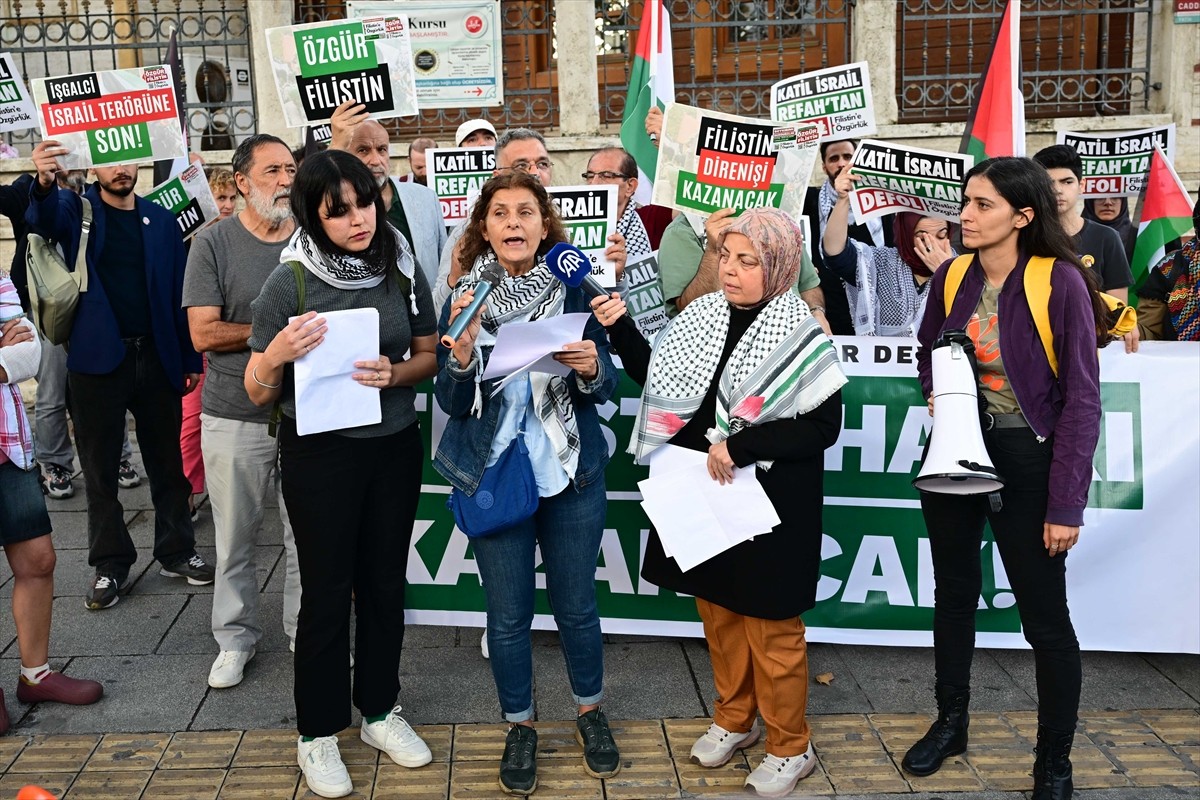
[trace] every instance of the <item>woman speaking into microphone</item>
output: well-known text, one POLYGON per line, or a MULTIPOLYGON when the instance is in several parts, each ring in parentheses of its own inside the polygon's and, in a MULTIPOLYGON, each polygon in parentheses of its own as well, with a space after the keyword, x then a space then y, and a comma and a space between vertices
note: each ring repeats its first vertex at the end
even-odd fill
MULTIPOLYGON (((764 797, 782 797, 817 766, 805 717, 808 679, 805 631, 800 615, 814 606, 821 558, 824 452, 839 436, 842 411, 840 389, 846 382, 832 346, 802 300, 790 290, 801 266, 802 231, 793 219, 774 208, 744 211, 721 237, 718 267, 722 290, 697 298, 669 323, 652 347, 630 326, 616 324, 625 314, 625 304, 614 294, 591 301, 596 317, 606 326, 628 374, 645 387, 630 449, 640 460, 665 443, 706 453, 710 479, 720 485, 734 480, 734 468, 758 464, 754 473, 782 522, 774 527, 684 572, 665 551, 656 531, 649 536, 642 576, 662 588, 695 596, 710 652, 718 698, 712 726, 692 747, 691 760, 715 768, 758 740, 757 714, 761 712, 766 728, 766 757, 746 779, 746 785, 764 797)), ((699 486, 700 494, 717 488, 699 486)))
POLYGON ((931 281, 930 295, 919 332, 918 368, 924 396, 932 396, 931 346, 947 330, 966 330, 974 340, 979 369, 979 393, 987 402, 985 442, 993 464, 1006 483, 996 497, 921 493, 921 504, 931 547, 935 581, 934 636, 938 720, 904 757, 903 769, 920 777, 937 771, 945 758, 964 752, 967 742, 970 672, 975 640, 975 613, 981 590, 980 544, 985 521, 989 522, 1018 606, 1024 634, 1034 652, 1038 697, 1038 725, 1033 800, 1065 800, 1073 794, 1070 757, 1081 686, 1080 650, 1067 608, 1065 561, 1078 539, 1088 495, 1101 415, 1097 347, 1108 341, 1103 309, 1089 273, 1078 261, 1072 241, 1059 222, 1055 194, 1045 170, 1030 159, 1008 157, 985 160, 967 172, 961 217, 963 245, 975 254, 947 308, 947 268, 938 269, 931 281), (1047 313, 1058 370, 1053 367, 1033 317, 1047 313), (1025 288, 1037 284, 1036 269, 1052 289, 1039 310, 1025 288))
POLYGON ((475 288, 497 262, 501 268, 483 306, 448 347, 446 338, 438 345, 437 403, 449 417, 434 459, 434 466, 453 486, 451 503, 458 526, 471 538, 487 602, 487 642, 503 717, 511 724, 500 765, 499 784, 507 793, 528 795, 536 788, 537 737, 533 724, 531 624, 534 616, 535 546, 540 547, 548 594, 563 648, 577 716, 577 740, 583 745, 585 770, 595 778, 614 776, 620 769, 619 753, 600 705, 603 694, 602 638, 595 594, 595 573, 606 512, 604 472, 609 455, 595 409, 613 394, 618 378, 603 329, 590 318, 582 341, 570 343, 555 358, 571 371, 562 376, 541 372, 525 373, 494 393, 495 382, 481 377, 502 325, 589 310, 582 290, 569 288, 552 275, 544 258, 553 245, 568 239, 560 219, 538 179, 520 171, 507 171, 485 183, 461 239, 462 276, 445 306, 439 328, 444 337, 460 327, 452 324, 474 301, 475 288))

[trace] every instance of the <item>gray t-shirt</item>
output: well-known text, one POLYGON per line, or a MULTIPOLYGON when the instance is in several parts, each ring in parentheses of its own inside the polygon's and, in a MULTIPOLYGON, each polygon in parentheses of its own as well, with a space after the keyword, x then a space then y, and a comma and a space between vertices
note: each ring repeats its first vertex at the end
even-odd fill
MULTIPOLYGON (((323 312, 374 307, 380 312, 380 343, 376 352, 371 343, 365 343, 361 359, 371 359, 382 353, 394 363, 403 361, 413 337, 437 334, 437 321, 427 280, 420 269, 415 270, 415 291, 418 313, 412 316, 410 296, 397 285, 398 271, 393 269, 378 286, 367 289, 344 290, 329 285, 313 274, 305 270, 305 312, 312 310, 323 312)), ((254 352, 262 352, 298 311, 296 275, 288 264, 280 264, 267 279, 258 298, 253 301, 253 325, 249 345, 254 352)), ((382 421, 378 424, 338 430, 339 434, 353 438, 368 438, 393 434, 416 422, 414 387, 402 386, 381 390, 382 421)), ((281 406, 283 413, 294 419, 296 415, 292 367, 285 368, 281 406)))
MULTIPOLYGON (((267 278, 279 263, 280 255, 288 240, 266 243, 248 232, 237 214, 205 229, 195 237, 189 252, 182 297, 183 307, 217 306, 221 308, 220 319, 224 322, 249 325, 252 320, 251 304, 259 294, 267 278)), ((251 351, 247 349, 235 352, 207 352, 207 372, 202 393, 202 409, 205 414, 220 418, 267 424, 272 409, 258 407, 251 402, 244 387, 244 375, 251 351)))

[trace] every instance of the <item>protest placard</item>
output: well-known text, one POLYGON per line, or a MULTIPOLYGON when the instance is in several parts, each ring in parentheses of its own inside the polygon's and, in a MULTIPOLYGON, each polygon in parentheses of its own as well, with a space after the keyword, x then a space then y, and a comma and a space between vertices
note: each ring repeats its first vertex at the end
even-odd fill
POLYGON ((780 208, 795 218, 801 215, 805 193, 816 157, 820 132, 817 126, 810 123, 777 123, 720 113, 672 103, 665 111, 651 203, 690 212, 708 213, 727 207, 740 211, 747 208, 764 207, 780 208))
POLYGON ((810 122, 817 125, 822 139, 843 139, 875 134, 877 130, 867 62, 856 63, 813 71, 779 81, 771 87, 770 102, 771 119, 781 122, 810 122))
POLYGON ((44 138, 59 141, 69 152, 58 157, 59 165, 68 170, 152 160, 186 158, 188 153, 180 122, 175 90, 168 66, 155 66, 74 74, 60 77, 33 79, 31 87, 44 138))
POLYGON ((552 202, 557 206, 571 243, 580 248, 590 258, 592 275, 602 287, 613 288, 617 282, 615 264, 604 257, 604 252, 608 246, 607 237, 616 231, 617 186, 611 185, 577 185, 547 188, 552 202))
POLYGON ((863 140, 855 151, 852 168, 853 173, 862 176, 850 196, 851 206, 855 219, 861 221, 901 211, 907 211, 957 222, 962 200, 962 181, 974 162, 974 156, 929 150, 875 140, 863 140))
POLYGON ((337 106, 351 100, 364 104, 374 119, 413 115, 418 112, 407 21, 403 14, 363 19, 318 22, 267 29, 266 36, 273 73, 283 108, 286 124, 290 127, 301 127, 310 123, 328 121, 337 106))
POLYGON ((666 325, 668 319, 663 301, 661 283, 659 276, 658 251, 656 250, 626 263, 625 274, 628 281, 628 292, 626 299, 628 311, 644 338, 652 342, 654 338, 666 325))
POLYGON ((407 15, 418 105, 421 109, 448 108, 495 107, 503 103, 503 64, 501 4, 498 0, 349 0, 348 11, 351 18, 396 14, 407 15))
POLYGON ((11 55, 7 53, 0 53, 0 132, 17 131, 37 127, 38 121, 34 104, 24 84, 11 55))
POLYGON ((209 184, 202 167, 198 164, 191 164, 178 175, 155 187, 145 195, 147 199, 173 212, 182 237, 186 240, 217 219, 219 212, 209 184))
POLYGON ((1083 166, 1083 177, 1081 181, 1081 193, 1084 198, 1124 196, 1137 196, 1141 191, 1155 145, 1162 149, 1170 162, 1175 160, 1176 125, 1172 123, 1165 126, 1129 132, 1098 134, 1059 131, 1056 143, 1071 146, 1080 154, 1083 166))
POLYGON ((426 151, 427 184, 438 197, 445 222, 448 226, 453 226, 467 219, 473 202, 483 184, 492 177, 495 166, 495 152, 493 147, 467 147, 463 148, 432 148, 426 151))

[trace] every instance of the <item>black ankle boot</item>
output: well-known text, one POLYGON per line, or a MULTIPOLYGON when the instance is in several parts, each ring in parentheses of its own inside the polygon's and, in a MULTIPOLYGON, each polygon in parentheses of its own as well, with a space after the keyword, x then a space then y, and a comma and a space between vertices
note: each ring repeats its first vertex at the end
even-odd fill
POLYGON ((1034 782, 1032 800, 1070 800, 1073 794, 1072 766, 1070 756, 1073 740, 1073 731, 1058 731, 1039 725, 1033 772, 1034 782))
POLYGON ((939 715, 926 734, 909 749, 902 762, 903 769, 914 776, 927 776, 937 771, 945 758, 965 752, 969 722, 968 706, 970 697, 969 688, 938 684, 935 688, 939 715))

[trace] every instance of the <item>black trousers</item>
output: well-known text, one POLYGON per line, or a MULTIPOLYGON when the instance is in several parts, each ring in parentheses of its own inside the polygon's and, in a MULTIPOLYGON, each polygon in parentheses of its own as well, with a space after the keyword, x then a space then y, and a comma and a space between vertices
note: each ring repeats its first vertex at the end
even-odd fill
POLYGON ((294 695, 300 735, 317 737, 335 734, 351 724, 350 702, 365 716, 381 715, 393 709, 399 692, 398 670, 403 640, 407 560, 420 493, 424 448, 417 423, 393 435, 370 438, 350 438, 331 432, 298 437, 293 419, 285 417, 279 429, 283 496, 295 535, 302 589, 294 661, 294 695), (349 662, 349 619, 352 589, 356 622, 353 698, 349 662))
POLYGON ((984 520, 989 522, 1018 606, 1024 635, 1034 651, 1040 723, 1056 730, 1073 730, 1076 726, 1082 675, 1079 646, 1068 612, 1066 592, 1066 553, 1051 557, 1042 542, 1053 442, 1038 443, 1030 428, 989 431, 985 437, 990 456, 1007 485, 1001 490, 1002 508, 994 513, 986 496, 961 496, 921 493, 921 504, 930 540, 935 580, 934 643, 937 682, 957 686, 968 687, 975 640, 975 615, 982 584, 980 556, 984 520))
POLYGON ((195 555, 194 532, 188 508, 191 487, 184 475, 180 447, 181 397, 168 379, 152 340, 145 338, 127 342, 126 357, 114 371, 100 376, 69 371, 70 406, 75 428, 76 443, 87 491, 89 563, 99 573, 113 576, 124 582, 138 555, 124 522, 123 507, 118 498, 118 468, 125 431, 126 410, 132 412, 136 422, 136 435, 149 482, 155 517, 154 557, 164 565, 174 565, 195 555))

